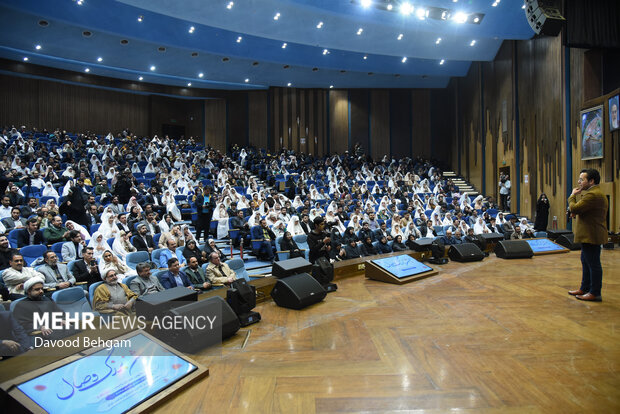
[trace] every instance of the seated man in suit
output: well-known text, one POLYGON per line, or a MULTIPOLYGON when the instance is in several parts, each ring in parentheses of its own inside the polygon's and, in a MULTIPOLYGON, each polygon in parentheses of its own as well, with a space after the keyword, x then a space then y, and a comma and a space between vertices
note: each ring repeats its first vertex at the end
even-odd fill
POLYGON ((37 218, 32 218, 27 220, 26 227, 17 232, 17 247, 19 248, 30 245, 44 244, 43 236, 42 232, 38 230, 39 226, 37 218))
POLYGON ((137 251, 147 251, 150 255, 156 247, 152 236, 148 234, 148 229, 146 225, 141 222, 138 226, 138 234, 132 238, 132 244, 136 247, 137 251))
POLYGON ((119 214, 118 219, 118 223, 117 221, 116 226, 120 229, 118 230, 124 231, 127 233, 132 233, 134 228, 130 228, 128 224, 128 214, 124 213, 123 214, 119 214))
POLYGON ((512 234, 510 236, 510 240, 518 240, 523 239, 523 234, 522 234, 520 226, 517 224, 514 228, 514 230, 512 234))
POLYGON ((101 277, 97 263, 94 259, 94 249, 91 247, 86 247, 83 251, 83 259, 73 264, 72 272, 71 272, 77 283, 78 282, 87 282, 88 286, 101 280, 101 277))
POLYGON ((76 279, 68 272, 67 265, 58 262, 58 258, 55 252, 47 250, 43 256, 45 263, 38 268, 38 271, 45 276, 44 288, 49 289, 49 288, 62 289, 70 287, 76 283, 76 279))
POLYGON ((188 259, 188 264, 184 270, 186 274, 189 278, 191 282, 195 289, 206 290, 210 289, 212 286, 209 280, 206 276, 205 272, 199 264, 198 259, 193 256, 188 259))
POLYGON ((7 232, 8 232, 16 228, 22 228, 26 226, 26 219, 21 217, 21 210, 17 207, 13 207, 11 211, 11 216, 4 219, 3 218, 3 222, 7 232))
POLYGON ((158 242, 159 248, 166 248, 168 240, 174 240, 177 246, 184 246, 184 240, 180 225, 178 224, 173 224, 169 232, 162 233, 158 242))
POLYGON ((129 285, 130 289, 139 296, 142 296, 166 290, 161 284, 158 278, 151 274, 151 269, 149 263, 144 262, 137 264, 136 269, 138 276, 133 279, 132 280, 129 285))
POLYGON ((442 241, 444 245, 448 245, 461 244, 461 241, 457 239, 453 236, 452 230, 448 229, 447 228, 445 235, 441 237, 441 241, 442 241))
POLYGON ((152 236, 156 234, 160 233, 160 228, 156 219, 156 213, 154 212, 145 212, 145 215, 146 219, 140 223, 145 225, 147 228, 147 233, 152 236))
POLYGON ((69 234, 69 230, 64 227, 62 223, 62 218, 58 215, 57 215, 51 219, 51 223, 44 229, 43 233, 43 237, 47 244, 53 244, 59 242, 68 240, 69 234))
POLYGON ((72 230, 69 235, 70 241, 63 243, 61 253, 62 257, 65 262, 69 262, 74 260, 81 259, 83 250, 86 246, 85 240, 82 240, 80 232, 76 230, 72 230))
POLYGON ((23 256, 17 251, 13 253, 13 254, 10 260, 10 267, 5 270, 2 275, 4 280, 4 282, 9 291, 9 299, 14 300, 23 297, 25 294, 24 286, 25 282, 32 278, 37 277, 42 281, 44 280, 44 276, 39 272, 29 267, 25 267, 23 256))
POLYGON ((159 267, 162 268, 168 267, 167 266, 168 261, 172 258, 176 258, 180 263, 180 267, 186 266, 186 261, 185 257, 181 254, 177 255, 176 250, 177 245, 175 239, 169 239, 167 242, 167 248, 161 251, 159 261, 159 267))
POLYGON ((185 273, 180 269, 180 265, 179 260, 175 257, 173 257, 168 260, 167 264, 168 270, 161 278, 161 282, 162 286, 166 289, 170 289, 178 286, 182 286, 187 287, 190 289, 194 289, 189 279, 185 273))
POLYGON ((219 256, 216 252, 212 252, 209 256, 209 264, 206 269, 206 276, 210 282, 214 285, 229 285, 236 280, 236 274, 226 263, 222 263, 219 256))
POLYGON ((10 267, 10 260, 12 256, 18 250, 10 248, 10 244, 8 238, 4 235, 0 235, 0 271, 10 267))
POLYGON ((121 315, 128 315, 132 313, 135 302, 138 295, 132 291, 125 285, 119 282, 117 274, 115 270, 109 269, 103 277, 104 283, 100 285, 96 288, 92 299, 95 310, 105 313, 113 313, 121 315))
POLYGON ((96 224, 101 224, 101 221, 100 216, 98 213, 98 209, 96 205, 89 205, 88 208, 86 215, 88 224, 88 228, 96 224))
POLYGON ((244 215, 242 210, 238 210, 235 216, 231 216, 230 223, 231 229, 238 229, 239 231, 237 237, 233 241, 233 245, 238 248, 240 244, 240 240, 243 238, 245 247, 250 247, 250 229, 248 223, 244 219, 244 215))
POLYGON ((492 233, 496 233, 503 234, 503 230, 500 226, 496 224, 496 218, 492 217, 494 218, 491 218, 490 223, 488 226, 492 233))
POLYGON ((276 237, 274 233, 270 230, 265 219, 261 219, 258 226, 252 227, 252 240, 257 240, 261 241, 260 245, 258 249, 255 253, 257 256, 267 261, 273 261, 274 258, 275 248, 274 246, 276 237))
POLYGON ((23 328, 16 320, 9 311, 0 311, 0 359, 20 354, 27 351, 30 347, 30 341, 23 328))
POLYGON ((436 237, 437 235, 434 229, 434 227, 431 220, 426 221, 426 226, 422 227, 420 231, 423 237, 428 237, 428 238, 432 237, 436 237))

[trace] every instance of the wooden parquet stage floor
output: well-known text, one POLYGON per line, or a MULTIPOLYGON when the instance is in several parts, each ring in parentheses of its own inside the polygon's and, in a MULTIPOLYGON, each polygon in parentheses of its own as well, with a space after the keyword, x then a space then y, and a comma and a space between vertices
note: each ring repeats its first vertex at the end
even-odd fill
POLYGON ((338 280, 339 290, 329 295, 325 302, 297 311, 280 308, 270 301, 257 306, 264 320, 243 330, 225 342, 220 355, 199 354, 195 358, 210 368, 210 376, 179 394, 156 411, 163 413, 302 413, 365 412, 376 413, 413 412, 436 413, 620 413, 620 249, 602 252, 604 274, 603 303, 583 303, 568 295, 566 290, 578 288, 581 275, 580 252, 535 257, 531 259, 501 260, 493 254, 482 262, 463 264, 451 262, 440 267, 440 275, 401 286, 371 281, 359 276, 338 280), (248 330, 252 333, 243 348, 248 330))

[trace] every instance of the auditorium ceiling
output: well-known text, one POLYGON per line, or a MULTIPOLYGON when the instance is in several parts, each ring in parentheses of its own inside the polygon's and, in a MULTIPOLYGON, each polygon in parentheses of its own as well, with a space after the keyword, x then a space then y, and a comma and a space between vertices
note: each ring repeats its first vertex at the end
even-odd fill
POLYGON ((297 0, 0 0, 0 57, 20 62, 108 77, 182 87, 218 89, 265 89, 271 86, 310 88, 445 88, 451 77, 464 77, 473 61, 492 61, 504 39, 529 39, 534 34, 527 21, 522 2, 514 0, 297 0))

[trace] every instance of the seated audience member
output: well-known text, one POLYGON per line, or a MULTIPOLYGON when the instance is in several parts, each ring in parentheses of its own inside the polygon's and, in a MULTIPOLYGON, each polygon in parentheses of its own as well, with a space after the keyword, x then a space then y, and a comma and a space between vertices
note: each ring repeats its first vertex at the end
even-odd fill
POLYGON ((398 235, 395 239, 392 245, 392 249, 394 252, 398 252, 408 250, 407 246, 402 242, 402 236, 398 235))
POLYGON ((7 236, 3 235, 0 235, 0 270, 4 270, 10 266, 10 261, 12 256, 17 250, 11 248, 7 236))
POLYGON ((379 242, 376 249, 378 254, 383 254, 390 253, 393 251, 392 247, 388 244, 388 240, 385 236, 381 236, 379 240, 379 242))
POLYGON ((26 219, 21 217, 21 210, 17 207, 13 207, 11 211, 11 215, 8 217, 3 219, 3 223, 7 232, 17 228, 21 228, 25 227, 26 223, 26 219))
POLYGON ((93 297, 94 310, 107 314, 128 315, 132 313, 138 295, 122 283, 118 281, 119 277, 114 269, 108 269, 102 278, 104 282, 96 288, 93 297))
POLYGON ((407 239, 406 245, 409 250, 415 250, 416 248, 416 238, 414 234, 409 234, 408 238, 407 239))
POLYGON ((199 249, 195 240, 193 239, 187 241, 185 246, 182 251, 182 253, 186 260, 186 263, 189 263, 189 259, 192 257, 196 258, 200 265, 207 262, 207 253, 204 251, 199 249))
POLYGON ((349 241, 345 248, 347 259, 350 259, 362 257, 362 253, 360 247, 359 247, 354 239, 349 239, 349 241))
POLYGON ((280 242, 280 247, 282 251, 289 251, 289 258, 304 257, 304 253, 299 248, 297 244, 293 239, 291 233, 287 231, 280 242))
POLYGON ((427 238, 436 237, 437 235, 435 231, 431 220, 426 221, 426 226, 425 226, 420 229, 420 234, 421 232, 422 236, 427 238))
POLYGON ((24 197, 20 194, 19 193, 19 189, 16 185, 12 185, 10 188, 10 193, 9 191, 8 196, 10 201, 10 205, 15 207, 24 205, 25 203, 24 197))
POLYGON ((517 225, 518 226, 516 217, 512 216, 509 221, 506 221, 502 226, 504 234, 506 234, 510 237, 515 231, 515 225, 517 225))
POLYGON ((518 240, 523 238, 523 233, 522 235, 521 229, 519 224, 515 225, 513 233, 510 235, 510 239, 513 240, 518 240))
POLYGON ((88 208, 86 215, 87 219, 88 227, 89 228, 96 224, 101 224, 101 220, 99 215, 98 213, 98 209, 96 205, 90 205, 88 208))
POLYGON ((451 245, 460 244, 458 239, 455 238, 452 233, 452 230, 448 229, 445 234, 444 236, 441 236, 441 240, 445 246, 451 245))
POLYGON ((52 220, 50 224, 43 231, 43 237, 47 244, 53 244, 59 242, 68 240, 69 234, 70 233, 62 224, 62 218, 56 214, 52 220))
POLYGON ((10 260, 10 267, 5 270, 2 275, 5 284, 9 292, 9 299, 13 300, 18 299, 24 296, 24 283, 33 277, 37 277, 42 281, 46 278, 39 272, 29 267, 25 267, 23 257, 19 252, 14 252, 10 260))
POLYGON ((380 239, 381 237, 385 237, 387 241, 389 241, 393 240, 391 233, 392 232, 387 229, 387 226, 385 222, 381 222, 383 223, 380 223, 379 228, 376 232, 376 238, 380 239))
MULTIPOLYGON (((161 278, 161 284, 165 289, 169 289, 180 286, 189 287, 187 288, 194 289, 189 279, 185 273, 180 269, 180 262, 176 257, 172 257, 167 261, 166 266, 168 270, 161 278)), ((174 240, 170 240, 169 243, 174 243, 174 240)))
POLYGON ((522 233, 522 237, 525 239, 531 238, 535 238, 535 237, 534 233, 532 229, 528 228, 522 233))
POLYGON ((101 258, 104 252, 110 248, 108 244, 104 238, 103 234, 97 231, 93 235, 88 244, 88 248, 89 247, 93 248, 94 256, 97 259, 101 258))
POLYGON ((126 233, 121 230, 119 234, 116 236, 112 246, 113 251, 122 261, 126 262, 126 258, 127 254, 138 251, 131 243, 129 239, 131 234, 132 233, 126 233))
POLYGON ((256 256, 264 260, 269 261, 273 261, 274 257, 274 247, 275 235, 269 228, 265 219, 261 219, 258 226, 252 227, 252 241, 260 241, 260 245, 256 251, 254 252, 256 256))
POLYGON ((126 233, 131 233, 133 229, 129 226, 128 221, 128 215, 126 214, 120 214, 118 217, 116 224, 118 228, 120 231, 124 231, 126 233))
POLYGON ((192 285, 195 289, 206 290, 211 288, 212 286, 207 277, 205 272, 200 265, 196 257, 194 256, 188 258, 188 264, 185 268, 185 273, 188 277, 192 285))
POLYGON ((21 354, 21 353, 25 352, 31 347, 31 343, 22 326, 17 321, 9 311, 0 311, 0 359, 21 354))
POLYGON ((169 232, 162 233, 158 242, 159 248, 166 248, 168 240, 174 240, 177 246, 179 247, 184 245, 184 241, 180 225, 174 224, 171 228, 169 232))
POLYGON ((138 251, 145 251, 150 254, 156 247, 152 236, 148 233, 148 229, 146 225, 141 222, 138 226, 138 234, 132 238, 132 243, 137 250, 138 251))
POLYGON ((31 218, 26 221, 26 226, 17 232, 17 245, 16 247, 20 248, 25 246, 32 245, 44 244, 44 240, 42 232, 38 230, 39 226, 37 218, 31 218))
POLYGON ((147 227, 147 233, 152 236, 161 233, 160 228, 157 221, 157 217, 155 212, 146 212, 145 218, 146 219, 140 223, 143 224, 147 227))
POLYGON ((372 242, 376 241, 375 240, 375 236, 374 232, 370 229, 369 224, 369 222, 365 221, 362 224, 362 228, 359 232, 359 237, 362 241, 366 239, 366 237, 370 237, 372 242))
POLYGON ((222 263, 218 254, 213 251, 209 256, 209 260, 210 262, 206 269, 206 276, 212 285, 229 285, 236 280, 236 274, 226 263, 222 263))
POLYGON ((105 276, 109 270, 114 270, 116 275, 122 279, 122 278, 136 274, 136 272, 130 268, 124 263, 108 248, 102 255, 102 259, 99 264, 99 270, 102 277, 106 277, 105 276))
POLYGON ((242 210, 238 210, 236 215, 231 216, 230 225, 231 229, 235 229, 239 230, 237 237, 233 241, 233 247, 239 248, 241 239, 245 240, 244 241, 244 247, 249 247, 251 238, 250 235, 250 228, 248 223, 244 219, 244 215, 242 210))
POLYGON ((370 236, 367 236, 363 241, 360 248, 363 257, 364 256, 370 256, 378 254, 376 249, 375 248, 372 243, 372 240, 370 236))
POLYGON ((356 244, 359 240, 359 239, 355 233, 354 228, 352 227, 348 227, 345 231, 344 236, 343 234, 342 240, 343 244, 349 244, 352 240, 356 242, 356 244))
POLYGON ((68 272, 67 265, 58 262, 58 256, 52 251, 47 250, 43 256, 44 260, 44 264, 38 267, 38 271, 45 276, 44 284, 44 288, 64 289, 72 286, 76 283, 76 279, 68 272))
POLYGON ((24 219, 28 219, 31 215, 35 215, 36 213, 38 203, 36 198, 32 197, 31 196, 28 200, 28 204, 24 206, 21 207, 20 212, 22 218, 24 219))
POLYGON ((341 261, 346 260, 346 252, 344 248, 342 247, 341 243, 334 243, 336 244, 331 244, 329 254, 329 258, 331 262, 341 261))
POLYGON ((153 293, 164 291, 166 289, 161 284, 158 278, 151 274, 151 269, 149 264, 145 262, 136 265, 136 269, 138 276, 133 279, 129 284, 130 289, 139 296, 147 295, 153 293))
POLYGON ((94 251, 92 247, 86 247, 83 251, 83 255, 82 260, 79 260, 73 264, 72 272, 71 272, 77 283, 78 282, 87 282, 88 286, 101 280, 99 269, 97 262, 94 258, 94 251))
POLYGON ((160 268, 166 268, 168 261, 172 258, 178 258, 181 268, 186 265, 186 261, 185 257, 181 254, 177 254, 176 251, 177 246, 175 239, 168 239, 167 244, 167 248, 161 251, 159 259, 159 264, 158 262, 160 268))
POLYGON ((63 312, 58 305, 44 294, 44 286, 42 277, 35 276, 27 280, 24 284, 25 299, 16 303, 13 313, 14 317, 29 336, 39 336, 49 340, 61 339, 78 331, 67 328, 53 330, 48 327, 39 327, 35 330, 34 323, 35 316, 37 313, 41 319, 47 313, 51 322, 52 318, 51 313, 63 312))
POLYGON ((497 224, 496 219, 497 218, 491 218, 491 221, 489 225, 488 226, 491 232, 494 233, 504 234, 503 230, 500 225, 497 224))
POLYGON ((83 250, 86 246, 86 242, 82 238, 80 232, 76 230, 70 230, 69 237, 70 241, 63 243, 61 253, 64 261, 67 262, 80 259, 83 253, 83 250))

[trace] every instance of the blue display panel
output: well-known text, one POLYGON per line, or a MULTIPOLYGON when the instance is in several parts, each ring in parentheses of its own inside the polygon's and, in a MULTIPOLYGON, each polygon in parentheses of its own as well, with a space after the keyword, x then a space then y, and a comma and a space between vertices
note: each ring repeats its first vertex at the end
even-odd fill
POLYGON ((432 268, 414 259, 406 254, 401 255, 372 260, 371 262, 385 270, 398 278, 401 278, 415 275, 433 270, 432 268))
POLYGON ((534 253, 546 252, 559 251, 564 251, 566 250, 563 246, 559 245, 548 239, 524 239, 530 246, 534 253))
POLYGON ((121 413, 129 410, 196 370, 196 366, 171 352, 142 334, 131 337, 131 349, 128 355, 127 350, 121 352, 115 348, 102 350, 65 365, 21 384, 16 387, 47 412, 52 413, 121 413))

